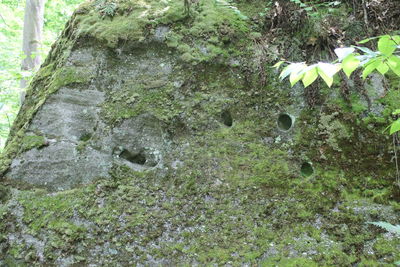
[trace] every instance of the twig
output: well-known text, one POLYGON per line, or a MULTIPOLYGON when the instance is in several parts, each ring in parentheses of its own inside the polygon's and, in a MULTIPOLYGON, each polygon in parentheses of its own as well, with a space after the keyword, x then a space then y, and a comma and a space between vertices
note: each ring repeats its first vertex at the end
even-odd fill
POLYGON ((3 16, 0 14, 0 18, 3 20, 4 24, 8 27, 10 27, 6 22, 3 16))
POLYGON ((364 21, 365 25, 367 28, 368 30, 368 24, 369 26, 368 19, 368 14, 367 7, 365 1, 366 0, 362 0, 362 5, 364 17, 364 21))

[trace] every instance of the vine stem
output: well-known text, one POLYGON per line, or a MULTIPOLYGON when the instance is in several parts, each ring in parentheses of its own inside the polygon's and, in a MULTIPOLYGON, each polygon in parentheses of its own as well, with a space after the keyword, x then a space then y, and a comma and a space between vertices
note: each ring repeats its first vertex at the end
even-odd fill
POLYGON ((399 140, 398 138, 398 134, 396 133, 394 134, 393 135, 393 140, 394 154, 395 158, 396 172, 396 182, 398 187, 400 187, 400 175, 398 162, 397 151, 397 144, 399 140))
POLYGON ((362 0, 362 5, 364 17, 364 22, 367 28, 368 28, 368 15, 367 6, 365 0, 362 0))

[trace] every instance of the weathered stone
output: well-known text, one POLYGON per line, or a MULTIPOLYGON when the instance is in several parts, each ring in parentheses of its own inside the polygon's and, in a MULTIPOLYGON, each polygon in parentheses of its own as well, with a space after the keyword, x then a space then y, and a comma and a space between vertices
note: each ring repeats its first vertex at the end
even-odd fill
POLYGON ((184 11, 183 0, 89 1, 74 15, 41 69, 33 80, 25 102, 16 120, 0 163, 1 170, 7 170, 0 186, 0 265, 113 266, 193 265, 238 266, 364 266, 391 265, 398 257, 399 241, 366 222, 383 220, 395 224, 399 222, 398 200, 391 140, 379 129, 386 126, 391 109, 400 103, 400 94, 395 90, 383 98, 382 81, 373 77, 363 89, 350 80, 349 89, 335 82, 330 89, 317 86, 306 91, 300 84, 290 90, 290 84, 280 81, 276 72, 267 67, 280 57, 298 60, 313 58, 326 45, 328 36, 315 38, 330 29, 339 34, 341 25, 332 20, 349 8, 346 1, 323 11, 329 17, 308 19, 303 10, 291 1, 277 1, 276 5, 267 6, 267 2, 226 1, 204 0, 192 2, 189 14, 184 11), (113 16, 98 13, 111 3, 118 8, 113 16), (373 101, 384 110, 367 109, 373 101), (264 10, 271 10, 270 21, 265 22, 264 10), (295 25, 297 30, 285 29, 283 25, 295 25))
POLYGON ((98 114, 100 110, 99 105, 103 103, 104 99, 104 93, 93 90, 81 90, 65 88, 61 88, 58 92, 50 97, 40 111, 36 115, 31 124, 30 131, 35 132, 39 132, 44 135, 51 137, 56 137, 62 140, 68 140, 72 142, 77 142, 86 136, 93 135, 94 132, 99 123, 99 116, 98 114))
POLYGON ((144 114, 135 118, 124 121, 121 126, 117 127, 112 131, 113 153, 118 157, 134 164, 150 167, 154 167, 161 163, 162 157, 162 153, 166 148, 166 135, 160 121, 152 115, 144 114))
POLYGON ((77 144, 69 141, 58 141, 42 149, 34 149, 30 150, 13 160, 8 177, 15 180, 48 188, 52 190, 62 190, 69 189, 78 185, 85 184, 92 181, 96 178, 108 177, 108 171, 112 163, 112 158, 110 154, 106 154, 87 147, 84 152, 79 152, 77 148, 77 144))

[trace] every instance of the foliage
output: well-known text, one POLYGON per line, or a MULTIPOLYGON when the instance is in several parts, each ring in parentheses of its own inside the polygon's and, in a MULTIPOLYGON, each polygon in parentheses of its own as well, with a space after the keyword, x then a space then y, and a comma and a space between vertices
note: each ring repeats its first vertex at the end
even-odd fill
MULTIPOLYGON (((400 225, 393 225, 389 223, 380 221, 378 222, 369 222, 367 223, 372 224, 381 228, 400 237, 400 225)), ((394 263, 397 265, 400 265, 400 261, 398 261, 394 263)))
POLYGON ((393 233, 397 235, 400 235, 400 225, 393 225, 389 223, 385 222, 369 222, 369 224, 372 224, 376 226, 380 227, 389 232, 393 233))
MULTIPOLYGON (((359 44, 364 44, 378 38, 377 46, 378 50, 374 51, 366 47, 358 46, 345 47, 334 49, 338 59, 332 63, 320 62, 310 65, 305 62, 291 63, 283 69, 280 75, 280 79, 282 80, 288 77, 292 87, 301 80, 305 88, 310 85, 320 77, 330 88, 334 81, 334 77, 341 69, 349 79, 353 72, 359 68, 362 68, 362 78, 366 79, 372 72, 377 71, 383 75, 391 72, 400 77, 400 35, 384 35, 378 37, 366 39, 359 42, 359 44)), ((391 135, 400 131, 400 119, 396 119, 388 128, 391 135)), ((286 61, 279 61, 274 67, 278 68, 286 61)), ((393 116, 400 114, 400 109, 393 112, 393 116)))
POLYGON ((290 0, 290 2, 292 2, 296 4, 305 11, 306 11, 308 15, 312 17, 316 17, 320 15, 320 12, 317 11, 317 8, 322 8, 320 7, 327 8, 328 8, 328 12, 330 7, 335 7, 341 4, 341 2, 339 1, 331 1, 319 3, 315 1, 302 2, 301 0, 290 0))
POLYGON ((99 11, 103 18, 108 16, 109 17, 113 17, 115 14, 117 8, 117 4, 113 2, 110 2, 106 0, 96 0, 96 2, 94 4, 97 10, 99 11))

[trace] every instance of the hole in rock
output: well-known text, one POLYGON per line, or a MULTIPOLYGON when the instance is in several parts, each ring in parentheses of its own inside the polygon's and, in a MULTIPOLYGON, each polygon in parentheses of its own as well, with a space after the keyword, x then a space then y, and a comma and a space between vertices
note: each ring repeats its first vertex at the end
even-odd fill
POLYGON ((125 149, 124 149, 119 156, 119 157, 124 159, 132 163, 138 164, 140 165, 144 165, 146 162, 146 158, 143 152, 136 153, 132 153, 125 149))
POLYGON ((233 125, 233 119, 230 112, 227 110, 226 110, 222 112, 221 115, 222 122, 227 126, 230 127, 233 125))
POLYGON ((311 163, 307 162, 304 162, 301 167, 301 173, 304 177, 308 177, 312 175, 313 175, 314 171, 313 167, 312 167, 311 163))
POLYGON ((288 114, 283 114, 279 115, 277 123, 280 130, 287 131, 291 129, 293 125, 293 121, 292 117, 288 114))

